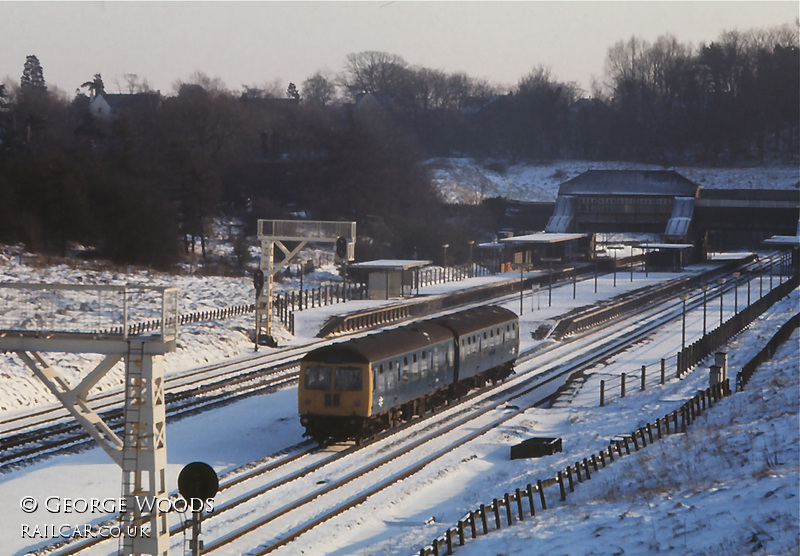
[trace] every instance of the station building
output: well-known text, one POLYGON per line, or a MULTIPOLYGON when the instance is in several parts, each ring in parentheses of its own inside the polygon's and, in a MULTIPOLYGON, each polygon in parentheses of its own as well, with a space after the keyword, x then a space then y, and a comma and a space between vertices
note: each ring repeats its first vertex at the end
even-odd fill
POLYGON ((778 235, 793 236, 800 220, 800 190, 746 189, 706 189, 673 170, 655 171, 625 170, 590 170, 561 184, 555 205, 542 233, 531 234, 531 229, 516 229, 513 234, 497 243, 480 245, 498 260, 501 271, 523 264, 541 267, 543 262, 574 263, 593 260, 597 254, 595 236, 611 235, 646 236, 646 240, 632 241, 627 244, 635 246, 654 268, 678 268, 690 263, 705 260, 710 251, 763 247, 765 239, 778 235))

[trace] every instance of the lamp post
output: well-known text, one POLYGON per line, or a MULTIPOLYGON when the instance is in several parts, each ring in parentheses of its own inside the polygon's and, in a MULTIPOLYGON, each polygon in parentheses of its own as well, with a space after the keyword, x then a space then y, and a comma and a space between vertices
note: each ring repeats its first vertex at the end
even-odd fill
POLYGON ((444 277, 444 281, 448 280, 447 279, 447 250, 449 246, 450 245, 446 243, 442 245, 443 251, 443 259, 444 277))
POLYGON ((613 286, 616 287, 617 261, 617 251, 623 248, 620 246, 608 246, 608 249, 613 251, 614 253, 613 277, 613 286))
POLYGON ((631 254, 629 266, 630 266, 630 282, 633 282, 634 263, 633 256, 633 245, 631 245, 631 254))
POLYGON ((298 271, 300 283, 299 297, 298 302, 299 306, 299 310, 303 311, 303 267, 302 263, 298 263, 298 271))
POLYGON ((751 287, 752 272, 748 271, 747 278, 747 306, 749 307, 751 303, 751 287))
POLYGON ((686 305, 687 295, 681 295, 682 305, 682 349, 685 349, 686 339, 686 305))
POLYGON ((469 275, 470 278, 474 276, 474 269, 473 252, 474 240, 470 240, 468 241, 469 247, 469 262, 470 266, 469 275))
POLYGON ((764 264, 760 263, 758 267, 759 271, 760 282, 759 285, 759 299, 764 296, 763 295, 763 278, 764 264))
POLYGON ((707 295, 708 285, 702 285, 703 295, 703 335, 706 336, 707 324, 707 295))
POLYGON ((718 280, 720 287, 720 318, 719 325, 721 326, 723 322, 723 295, 724 291, 723 286, 726 280, 725 278, 721 278, 718 280))
POLYGON ((773 288, 773 256, 769 256, 769 263, 770 277, 769 286, 770 292, 773 288))
POLYGON ((734 307, 734 314, 738 314, 738 278, 740 274, 739 272, 734 272, 733 275, 735 285, 734 286, 734 296, 735 300, 734 307))

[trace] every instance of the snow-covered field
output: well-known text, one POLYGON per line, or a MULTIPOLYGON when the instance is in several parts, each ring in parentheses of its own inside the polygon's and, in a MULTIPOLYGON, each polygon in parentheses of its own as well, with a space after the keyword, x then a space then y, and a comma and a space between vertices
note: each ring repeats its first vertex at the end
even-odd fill
POLYGON ((435 183, 446 201, 456 203, 479 203, 483 198, 504 197, 519 201, 540 202, 555 201, 560 184, 588 170, 673 170, 705 188, 756 189, 797 189, 800 185, 800 170, 797 165, 729 168, 665 167, 655 165, 607 162, 573 161, 556 161, 545 164, 522 164, 503 166, 496 164, 482 165, 473 159, 463 158, 441 158, 428 161, 427 166, 435 183))

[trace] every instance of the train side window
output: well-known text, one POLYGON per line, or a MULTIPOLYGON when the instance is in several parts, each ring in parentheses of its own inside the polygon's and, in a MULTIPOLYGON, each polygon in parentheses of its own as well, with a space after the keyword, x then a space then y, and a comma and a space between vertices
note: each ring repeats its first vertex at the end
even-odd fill
POLYGON ((330 390, 331 386, 332 368, 325 366, 308 366, 305 371, 305 388, 308 390, 330 390))
POLYGON ((403 357, 403 365, 401 370, 399 363, 398 364, 398 370, 402 372, 400 372, 400 380, 405 381, 409 381, 409 368, 408 357, 403 357))

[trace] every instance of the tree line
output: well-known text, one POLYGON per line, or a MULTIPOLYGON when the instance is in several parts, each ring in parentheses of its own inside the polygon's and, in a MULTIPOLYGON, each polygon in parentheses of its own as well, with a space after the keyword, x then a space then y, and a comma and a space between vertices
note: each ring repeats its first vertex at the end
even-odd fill
POLYGON ((797 160, 800 93, 797 25, 723 34, 717 41, 695 48, 666 35, 651 43, 634 37, 609 48, 601 82, 595 83, 589 97, 576 84, 558 81, 549 68, 536 67, 508 89, 465 75, 410 65, 399 55, 373 51, 350 54, 340 75, 314 74, 298 85, 245 86, 231 91, 218 79, 199 73, 176 85, 172 96, 152 91, 146 81, 127 74, 124 94, 108 94, 100 73, 83 83, 73 97, 47 87, 44 69, 35 55, 27 56, 19 84, 6 80, 0 91, 0 241, 22 241, 35 250, 65 252, 71 241, 93 247, 103 256, 121 262, 169 266, 190 250, 203 254, 210 224, 222 215, 245 219, 253 233, 255 219, 297 217, 298 212, 315 220, 356 220, 359 227, 359 258, 439 258, 442 243, 451 244, 451 261, 466 257, 465 236, 480 239, 480 228, 491 231, 489 209, 471 211, 468 220, 444 206, 425 171, 424 161, 429 157, 458 155, 507 162, 569 158, 711 165, 797 160))

